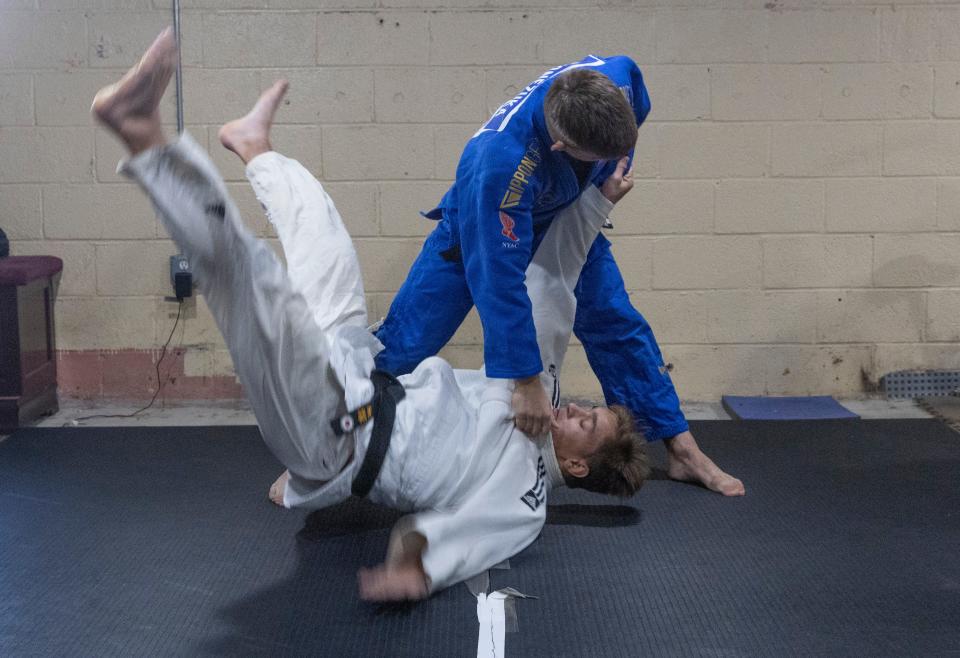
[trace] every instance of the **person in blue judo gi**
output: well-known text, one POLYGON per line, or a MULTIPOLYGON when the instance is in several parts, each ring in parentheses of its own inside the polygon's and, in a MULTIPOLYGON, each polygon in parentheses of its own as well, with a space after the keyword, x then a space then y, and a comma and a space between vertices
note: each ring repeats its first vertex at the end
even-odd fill
MULTIPOLYGON (((377 366, 398 375, 411 372, 422 360, 436 354, 450 339, 475 304, 484 334, 484 361, 487 377, 515 380, 512 404, 517 427, 532 437, 548 431, 552 409, 559 401, 559 390, 549 399, 538 376, 552 367, 541 360, 525 277, 526 270, 552 220, 591 186, 603 185, 624 155, 632 160, 638 128, 650 111, 650 101, 639 66, 626 56, 594 57, 550 69, 501 106, 467 143, 458 165, 454 184, 427 217, 437 221, 376 335, 385 348, 377 357, 377 366)), ((698 446, 680 408, 679 400, 651 327, 632 305, 608 241, 601 233, 592 245, 575 290, 577 305, 574 329, 601 384, 607 404, 623 405, 632 411, 649 441, 664 440, 669 458, 668 473, 674 479, 694 482, 727 496, 744 495, 744 483, 721 470, 698 446)))

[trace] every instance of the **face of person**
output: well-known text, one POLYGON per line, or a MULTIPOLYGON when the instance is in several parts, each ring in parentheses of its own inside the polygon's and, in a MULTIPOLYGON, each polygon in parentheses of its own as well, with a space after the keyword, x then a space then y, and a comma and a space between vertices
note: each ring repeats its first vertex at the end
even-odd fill
POLYGON ((584 408, 571 403, 555 410, 551 426, 554 448, 561 465, 567 460, 584 460, 591 455, 607 440, 616 434, 617 420, 615 414, 607 407, 584 408))

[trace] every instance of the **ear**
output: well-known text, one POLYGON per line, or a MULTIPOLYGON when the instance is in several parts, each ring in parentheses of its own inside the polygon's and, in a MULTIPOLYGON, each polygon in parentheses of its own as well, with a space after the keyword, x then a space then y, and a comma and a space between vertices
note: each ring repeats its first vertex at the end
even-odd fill
POLYGON ((567 146, 563 141, 557 139, 550 147, 550 151, 562 151, 566 150, 567 146))
POLYGON ((577 458, 567 458, 563 460, 564 470, 573 477, 580 478, 586 477, 589 472, 589 467, 585 460, 577 458))

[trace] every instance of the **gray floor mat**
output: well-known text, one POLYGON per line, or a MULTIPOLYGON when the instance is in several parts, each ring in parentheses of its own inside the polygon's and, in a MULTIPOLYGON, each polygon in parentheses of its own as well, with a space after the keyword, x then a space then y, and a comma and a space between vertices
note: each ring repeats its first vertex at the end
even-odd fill
MULTIPOLYGON (((493 588, 511 586, 540 599, 518 601, 519 632, 507 636, 508 656, 581 656, 960 655, 960 438, 934 419, 875 421, 768 423, 704 421, 692 425, 705 451, 747 484, 748 496, 730 501, 697 487, 658 478, 628 502, 569 491, 551 497, 545 531, 533 545, 511 561, 511 570, 490 572, 493 588)), ((134 428, 24 429, 0 444, 0 656, 254 655, 469 656, 476 653, 476 607, 465 587, 459 586, 412 606, 372 606, 356 599, 356 569, 382 560, 394 512, 356 501, 312 514, 277 509, 265 500, 266 489, 281 469, 264 448, 255 428, 134 428)), ((664 464, 663 446, 653 445, 654 459, 664 464)))

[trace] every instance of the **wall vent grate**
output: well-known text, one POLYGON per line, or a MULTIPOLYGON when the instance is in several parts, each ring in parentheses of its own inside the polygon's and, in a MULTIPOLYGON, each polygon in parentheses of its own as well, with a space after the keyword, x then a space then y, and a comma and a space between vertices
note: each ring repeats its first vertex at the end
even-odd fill
POLYGON ((881 386, 888 398, 909 398, 934 397, 956 395, 960 392, 960 370, 906 370, 889 373, 881 377, 881 386))

